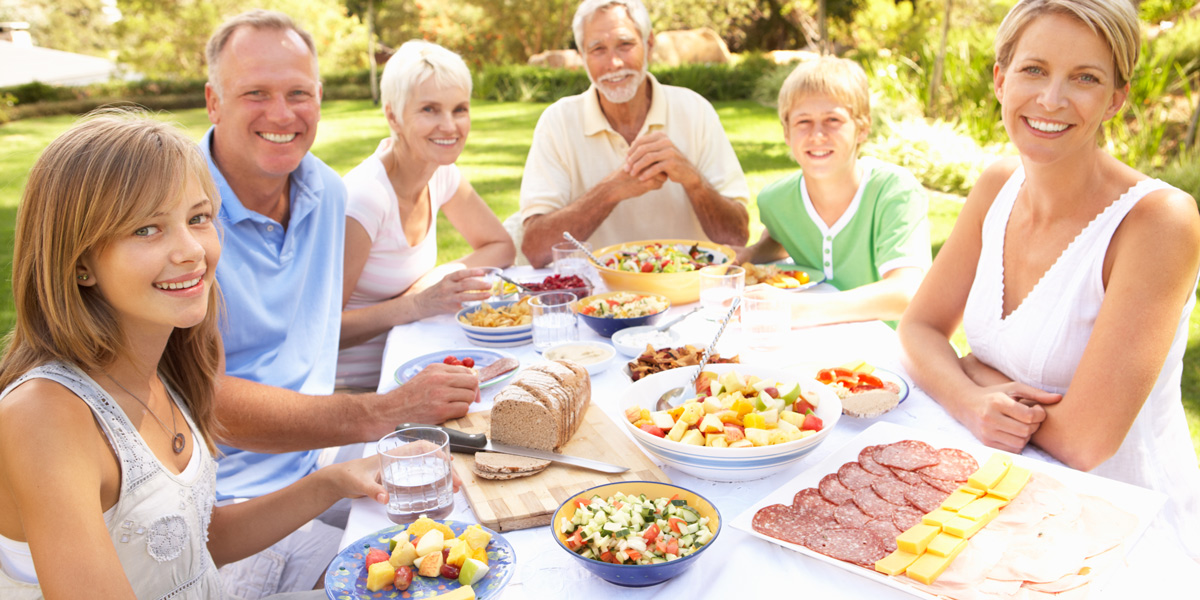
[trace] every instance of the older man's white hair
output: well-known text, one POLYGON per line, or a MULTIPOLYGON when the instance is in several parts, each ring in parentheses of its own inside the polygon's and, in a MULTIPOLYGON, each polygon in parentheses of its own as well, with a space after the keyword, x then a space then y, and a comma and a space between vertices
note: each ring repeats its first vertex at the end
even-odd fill
POLYGON ((403 44, 385 65, 380 84, 381 102, 386 115, 389 107, 397 123, 402 123, 402 117, 414 89, 431 77, 439 88, 457 87, 466 90, 468 97, 472 90, 472 78, 468 67, 459 55, 437 44, 421 40, 412 40, 403 44))
POLYGON ((584 0, 578 8, 574 16, 572 25, 577 50, 582 54, 586 52, 583 43, 583 34, 586 24, 596 12, 614 6, 623 6, 638 29, 644 43, 648 44, 651 32, 651 23, 647 9, 640 0, 584 0))

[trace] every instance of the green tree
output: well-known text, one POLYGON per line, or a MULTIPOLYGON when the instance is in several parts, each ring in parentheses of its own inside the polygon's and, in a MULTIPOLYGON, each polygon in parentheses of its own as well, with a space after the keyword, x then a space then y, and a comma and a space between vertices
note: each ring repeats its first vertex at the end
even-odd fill
POLYGON ((0 5, 0 21, 24 21, 30 24, 29 32, 35 45, 70 52, 106 57, 110 57, 115 46, 112 22, 104 12, 102 0, 1 0, 0 5))

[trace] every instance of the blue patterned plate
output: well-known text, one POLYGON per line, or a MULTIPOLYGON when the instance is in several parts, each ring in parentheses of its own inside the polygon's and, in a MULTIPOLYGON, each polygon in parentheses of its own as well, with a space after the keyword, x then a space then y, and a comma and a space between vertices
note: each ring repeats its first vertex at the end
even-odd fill
MULTIPOLYGON (((329 566, 324 581, 325 589, 330 600, 389 599, 417 599, 428 598, 454 590, 462 586, 455 580, 425 577, 415 575, 409 588, 403 592, 391 588, 376 592, 367 591, 365 559, 367 553, 372 547, 387 551, 391 538, 407 529, 408 525, 395 525, 361 538, 342 550, 329 566)), ((484 578, 474 585, 477 599, 484 600, 498 596, 514 573, 515 553, 509 542, 492 530, 482 527, 492 536, 487 549, 489 570, 484 578)), ((461 534, 471 523, 443 520, 438 520, 453 529, 456 536, 461 534)))
MULTIPOLYGON (((457 348, 433 352, 407 361, 397 369, 394 376, 397 383, 402 385, 426 367, 432 364, 443 362, 446 357, 454 356, 460 360, 469 357, 475 361, 475 368, 482 368, 502 358, 517 358, 513 355, 504 351, 475 348, 457 348)), ((485 381, 480 382, 479 387, 484 388, 497 384, 515 375, 518 369, 514 369, 485 381)))

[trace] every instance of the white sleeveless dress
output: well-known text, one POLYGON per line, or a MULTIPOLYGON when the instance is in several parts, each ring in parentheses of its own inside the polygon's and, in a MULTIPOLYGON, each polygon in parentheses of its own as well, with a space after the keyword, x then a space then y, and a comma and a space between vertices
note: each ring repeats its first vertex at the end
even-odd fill
MULTIPOLYGON (((981 252, 973 284, 964 311, 964 328, 972 353, 1013 380, 1050 392, 1065 393, 1082 357, 1105 294, 1102 277, 1104 260, 1112 235, 1130 210, 1147 194, 1171 186, 1153 178, 1138 182, 1083 229, 1016 309, 1003 319, 1003 247, 1007 225, 1018 192, 1024 181, 1023 169, 1017 169, 996 197, 983 223, 981 252)), ((1195 294, 1190 294, 1177 322, 1173 343, 1153 388, 1116 454, 1090 472, 1168 494, 1165 515, 1191 557, 1200 557, 1200 473, 1181 400, 1181 381, 1190 315, 1195 304, 1195 294)))
MULTIPOLYGON (((33 369, 9 386, 0 396, 0 401, 16 386, 32 378, 44 378, 62 384, 88 404, 118 457, 121 471, 121 490, 117 503, 103 515, 125 574, 139 599, 203 599, 223 597, 219 573, 207 548, 207 532, 215 497, 216 463, 202 441, 187 409, 169 390, 192 432, 194 459, 200 461, 196 476, 188 480, 167 471, 144 442, 125 414, 106 392, 89 377, 74 366, 55 362, 33 369)), ((19 600, 42 598, 38 585, 17 581, 0 570, 0 599, 19 600)), ((80 582, 80 597, 87 597, 87 582, 80 582)), ((70 550, 68 542, 64 541, 64 551, 70 550)))

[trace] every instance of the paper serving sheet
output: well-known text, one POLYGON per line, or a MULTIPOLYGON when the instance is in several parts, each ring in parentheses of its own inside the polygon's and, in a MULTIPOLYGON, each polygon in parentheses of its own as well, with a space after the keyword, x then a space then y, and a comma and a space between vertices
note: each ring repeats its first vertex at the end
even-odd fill
MULTIPOLYGON (((965 443, 935 431, 920 430, 886 422, 879 422, 860 433, 834 452, 741 513, 730 524, 734 527, 764 540, 796 551, 809 557, 851 572, 921 598, 932 599, 938 598, 908 584, 904 576, 893 578, 865 568, 820 554, 808 548, 764 535, 752 529, 752 520, 757 511, 766 506, 777 504, 790 505, 795 494, 803 488, 817 487, 822 477, 837 470, 843 463, 856 461, 861 450, 868 446, 909 439, 923 441, 937 448, 958 448, 971 454, 982 465, 991 455, 1000 451, 979 444, 965 443)), ((1014 463, 1054 478, 1078 493, 1101 497, 1136 517, 1137 525, 1124 542, 1123 554, 1127 554, 1165 504, 1166 496, 1161 493, 1018 455, 1010 455, 1014 463)), ((1102 587, 1115 569, 1111 569, 1091 584, 1094 592, 1102 587)))

